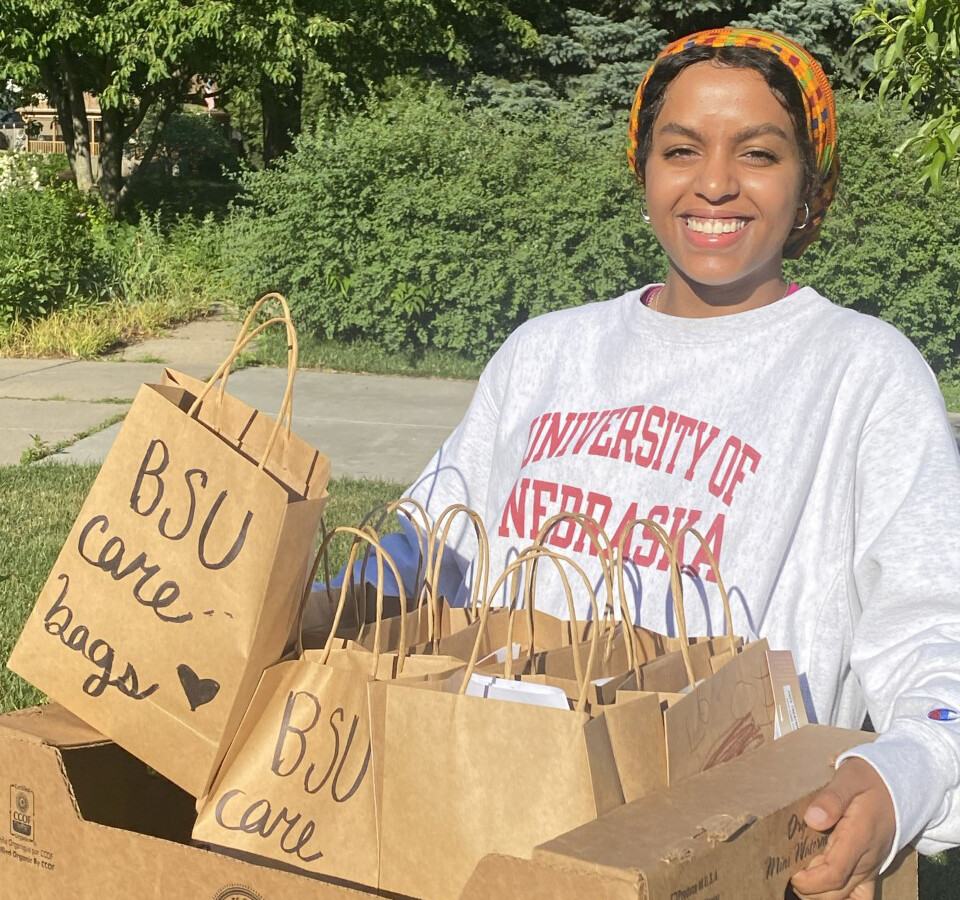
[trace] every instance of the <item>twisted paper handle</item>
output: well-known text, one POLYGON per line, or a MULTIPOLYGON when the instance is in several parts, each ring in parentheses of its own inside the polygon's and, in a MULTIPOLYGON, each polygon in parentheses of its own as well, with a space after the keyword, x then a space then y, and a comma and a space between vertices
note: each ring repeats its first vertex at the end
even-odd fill
MULTIPOLYGON (((309 577, 302 596, 297 620, 296 633, 297 638, 296 647, 298 656, 302 656, 304 651, 302 631, 305 608, 312 588, 312 584, 322 560, 326 557, 330 541, 338 534, 350 534, 354 536, 348 563, 348 570, 352 570, 361 546, 365 544, 371 545, 376 552, 378 567, 376 602, 376 620, 372 658, 372 669, 374 676, 378 670, 381 646, 384 588, 384 565, 389 567, 397 580, 401 605, 405 609, 405 593, 398 569, 392 557, 382 547, 378 537, 372 528, 359 529, 348 526, 340 526, 326 534, 322 543, 315 556, 309 577)), ((341 587, 337 606, 320 662, 326 665, 332 651, 345 607, 350 580, 345 578, 341 587)), ((406 656, 406 616, 402 615, 400 625, 399 645, 397 653, 397 675, 402 672, 406 656)))
MULTIPOLYGON (((517 611, 516 602, 519 595, 519 578, 523 570, 542 557, 550 558, 557 565, 567 600, 571 621, 576 628, 576 610, 570 585, 562 566, 565 562, 581 575, 592 601, 592 609, 595 621, 598 613, 596 599, 588 578, 582 568, 571 560, 556 552, 540 546, 533 546, 525 550, 503 570, 483 603, 477 636, 459 694, 465 694, 476 665, 493 601, 509 578, 511 580, 505 673, 512 673, 512 637, 513 617, 517 611)), ((580 668, 579 657, 575 645, 572 649, 578 685, 578 698, 575 709, 580 712, 585 710, 588 687, 596 656, 599 629, 592 629, 590 647, 585 672, 580 668)), ((531 647, 535 645, 534 618, 531 614, 529 624, 531 647)), ((536 577, 532 571, 527 578, 536 577)), ((533 594, 529 597, 533 603, 533 594)))
MULTIPOLYGON (((293 391, 298 362, 298 342, 289 306, 285 298, 278 293, 268 293, 259 298, 251 309, 240 329, 233 348, 224 361, 206 383, 203 389, 190 407, 188 414, 194 416, 215 384, 220 381, 218 416, 222 413, 224 397, 228 378, 233 364, 242 351, 262 332, 273 325, 283 323, 287 330, 288 350, 287 381, 276 420, 263 452, 259 465, 260 470, 265 468, 266 462, 273 450, 281 428, 285 425, 286 440, 290 439, 293 411, 293 391), (251 330, 252 323, 262 307, 272 299, 280 303, 284 316, 272 318, 251 330)), ((215 429, 220 432, 219 420, 215 429)))

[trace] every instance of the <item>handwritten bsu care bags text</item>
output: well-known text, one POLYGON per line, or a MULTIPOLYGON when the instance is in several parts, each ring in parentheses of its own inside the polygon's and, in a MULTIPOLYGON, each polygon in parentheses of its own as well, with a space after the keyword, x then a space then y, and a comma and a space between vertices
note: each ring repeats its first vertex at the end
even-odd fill
MULTIPOLYGON (((287 388, 276 421, 214 387, 168 370, 162 385, 142 385, 10 657, 9 667, 113 740, 196 797, 204 793, 264 669, 280 658, 294 623, 326 497, 329 460, 289 432, 297 355, 289 313, 284 317, 291 345, 287 388)), ((249 330, 263 299, 252 310, 232 352, 215 377, 223 375, 246 342, 266 325, 249 330)))
MULTIPOLYGON (((299 658, 284 661, 266 670, 208 797, 201 798, 193 839, 231 853, 250 855, 326 877, 377 887, 379 868, 376 789, 371 744, 374 737, 367 697, 367 683, 379 680, 445 677, 464 665, 458 660, 437 656, 419 657, 380 651, 379 643, 386 629, 377 626, 374 632, 377 640, 371 652, 355 644, 339 649, 332 634, 325 650, 298 650, 299 658)), ((336 531, 350 533, 376 547, 381 577, 377 594, 377 621, 383 626, 382 551, 375 537, 345 526, 336 531)), ((343 585, 334 624, 342 617, 348 590, 343 585)))

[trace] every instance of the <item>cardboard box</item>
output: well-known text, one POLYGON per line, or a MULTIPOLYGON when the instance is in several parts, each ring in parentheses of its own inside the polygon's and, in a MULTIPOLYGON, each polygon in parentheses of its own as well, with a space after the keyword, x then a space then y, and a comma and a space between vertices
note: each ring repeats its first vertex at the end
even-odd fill
MULTIPOLYGON (((371 894, 271 868, 255 865, 188 845, 194 814, 193 799, 61 708, 53 705, 0 716, 0 900, 259 900, 370 900, 371 894)), ((843 750, 870 738, 866 734, 810 725, 744 757, 628 805, 538 847, 530 860, 493 855, 481 861, 461 900, 521 898, 535 900, 782 900, 799 854, 806 858, 816 851, 818 835, 802 828, 800 818, 811 796, 830 778, 832 759, 843 750)), ((907 852, 885 879, 877 900, 917 900, 916 854, 907 852)))
MULTIPOLYGON (((491 897, 522 897, 526 900, 574 900, 585 897, 609 900, 783 900, 794 895, 788 891, 789 878, 805 861, 821 851, 826 837, 805 827, 801 818, 811 799, 832 776, 833 762, 841 752, 874 737, 860 732, 810 725, 677 785, 620 807, 598 819, 535 848, 532 860, 490 855, 479 863, 460 900, 486 900, 491 897)), ((876 900, 918 900, 916 852, 904 851, 884 877, 876 900)))
POLYGON ((283 871, 255 865, 187 845, 195 814, 194 799, 60 707, 48 706, 0 716, 0 900, 286 900, 369 900, 372 895, 283 871))

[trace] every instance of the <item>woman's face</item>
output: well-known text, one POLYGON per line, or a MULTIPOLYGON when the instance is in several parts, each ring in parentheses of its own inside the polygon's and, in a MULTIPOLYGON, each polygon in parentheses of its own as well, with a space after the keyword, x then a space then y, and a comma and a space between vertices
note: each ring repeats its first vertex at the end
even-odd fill
POLYGON ((674 268, 688 280, 709 286, 731 286, 742 282, 746 288, 780 277, 783 245, 793 226, 803 222, 802 165, 792 120, 759 73, 751 69, 724 67, 706 60, 686 67, 667 87, 662 108, 653 126, 652 144, 645 170, 646 201, 651 223, 674 268))

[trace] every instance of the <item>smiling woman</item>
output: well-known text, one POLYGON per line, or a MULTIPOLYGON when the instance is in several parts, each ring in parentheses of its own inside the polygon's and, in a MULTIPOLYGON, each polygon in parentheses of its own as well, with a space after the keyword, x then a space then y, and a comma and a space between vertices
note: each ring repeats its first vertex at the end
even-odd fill
POLYGON ((671 275, 661 297, 660 310, 682 315, 713 315, 753 309, 782 298, 786 289, 781 272, 784 243, 804 216, 804 189, 801 153, 788 112, 755 70, 698 62, 682 71, 670 85, 657 120, 643 174, 651 224, 671 263, 671 275))
MULTIPOLYGON (((787 285, 780 271, 784 258, 797 258, 818 236, 839 176, 833 97, 820 65, 786 37, 734 27, 696 34, 667 46, 638 89, 630 125, 630 163, 645 192, 648 220, 670 261, 667 279, 606 301, 530 319, 511 335, 487 365, 465 418, 407 493, 434 515, 456 502, 479 510, 487 533, 492 577, 531 541, 554 513, 592 516, 622 548, 634 620, 655 631, 672 630, 668 558, 659 552, 652 529, 631 530, 636 518, 652 519, 673 537, 696 526, 732 589, 734 632, 792 651, 818 722, 858 728, 867 712, 881 735, 844 756, 828 789, 811 803, 805 822, 817 831, 833 830, 824 852, 793 878, 798 892, 820 900, 869 899, 878 873, 910 841, 929 853, 960 842, 960 665, 960 466, 937 383, 915 348, 893 327, 832 303, 810 286, 787 285)), ((680 551, 683 571, 697 587, 686 615, 689 634, 717 633, 718 589, 705 553, 680 551)), ((443 595, 467 602, 478 550, 466 525, 451 530, 439 579, 443 595)), ((545 538, 599 583, 604 572, 585 525, 569 521, 545 538)), ((419 560, 417 537, 402 516, 404 532, 383 542, 412 582, 419 560)), ((568 614, 560 579, 547 570, 536 580, 536 607, 564 618, 568 614)), ((578 598, 577 616, 589 616, 587 598, 578 598)))
POLYGON ((671 262, 670 278, 656 298, 659 310, 694 317, 744 311, 781 299, 787 291, 781 271, 783 256, 798 256, 815 239, 833 195, 839 168, 835 145, 833 98, 822 69, 803 49, 781 37, 746 29, 720 29, 686 38, 667 47, 638 90, 631 118, 629 158, 638 180, 645 185, 651 223, 671 262))

